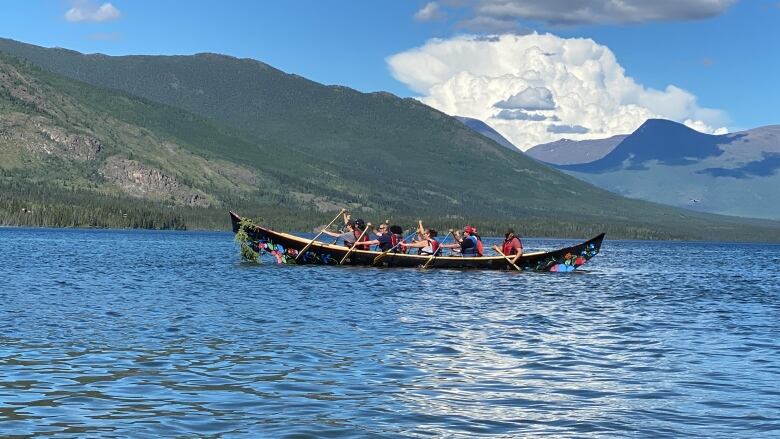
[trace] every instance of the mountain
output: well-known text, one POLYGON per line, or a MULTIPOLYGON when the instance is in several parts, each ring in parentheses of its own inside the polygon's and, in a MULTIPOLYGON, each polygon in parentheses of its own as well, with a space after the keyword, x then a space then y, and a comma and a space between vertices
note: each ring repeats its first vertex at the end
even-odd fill
POLYGON ((566 165, 592 162, 602 158, 610 152, 628 136, 626 135, 618 135, 608 138, 577 141, 567 139, 563 139, 553 142, 537 145, 525 151, 525 154, 543 162, 555 165, 566 165))
POLYGON ((15 48, 15 57, 32 52, 34 61, 2 55, 0 66, 4 78, 0 92, 0 185, 0 220, 10 224, 119 226, 138 227, 228 227, 224 212, 231 207, 274 227, 302 230, 326 222, 341 205, 370 219, 389 218, 406 225, 420 217, 434 219, 432 226, 449 227, 475 221, 487 233, 512 225, 530 235, 585 236, 602 230, 614 237, 751 240, 769 237, 780 240, 780 223, 714 216, 622 198, 547 167, 473 132, 459 121, 411 99, 402 99, 386 93, 361 93, 344 87, 326 86, 275 69, 260 62, 210 54, 167 57, 84 55, 62 49, 46 49, 3 40, 2 49, 15 48))
POLYGON ((718 145, 722 143, 728 143, 729 139, 703 133, 692 129, 682 124, 667 120, 657 119, 650 119, 643 124, 633 133, 617 145, 610 153, 598 160, 592 162, 566 166, 565 169, 587 172, 604 172, 623 168, 635 170, 647 169, 650 162, 671 166, 681 166, 693 164, 710 157, 717 157, 725 152, 718 145))
POLYGON ((455 116, 455 118, 463 123, 474 131, 513 151, 518 151, 517 147, 516 147, 499 133, 484 122, 477 119, 460 116, 455 116))
MULTIPOLYGON (((190 173, 172 158, 182 154, 178 151, 168 157, 164 146, 170 142, 206 160, 217 159, 242 167, 234 173, 249 173, 248 180, 263 184, 261 192, 284 196, 285 205, 316 210, 331 210, 343 205, 371 212, 412 211, 431 214, 445 211, 474 217, 485 212, 509 212, 522 210, 509 181, 498 185, 502 193, 484 197, 493 186, 482 177, 511 165, 510 172, 536 189, 530 198, 530 210, 554 208, 552 198, 573 196, 560 193, 577 181, 563 174, 555 173, 476 134, 457 121, 411 99, 404 100, 387 94, 364 94, 341 87, 326 87, 254 62, 251 90, 236 94, 262 103, 253 114, 257 126, 245 131, 178 110, 130 96, 44 74, 9 61, 4 64, 10 75, 24 77, 24 89, 15 94, 30 93, 30 101, 40 102, 39 112, 52 107, 62 123, 71 125, 64 135, 76 135, 83 126, 95 127, 89 134, 95 143, 107 144, 112 132, 105 125, 129 123, 128 133, 117 143, 123 157, 150 165, 135 173, 174 176, 180 174, 177 181, 193 181, 186 187, 199 190, 197 199, 204 205, 224 205, 219 196, 198 185, 198 172, 190 173), (125 144, 145 130, 153 130, 154 137, 145 151, 137 151, 125 144), (221 133, 217 139, 210 132, 221 133)), ((194 65, 181 70, 204 70, 223 78, 240 73, 245 61, 213 55, 198 55, 188 59, 194 65)), ((161 200, 169 195, 144 188, 126 193, 161 200)), ((119 172, 99 167, 95 170, 103 181, 119 172)), ((161 63, 184 63, 183 57, 161 57, 161 63)), ((146 73, 155 71, 154 63, 147 59, 146 73)), ((115 186, 131 189, 133 185, 117 180, 115 186)), ((179 183, 154 183, 162 187, 180 187, 179 183)), ((28 126, 31 138, 40 134, 34 126, 28 126)), ((240 75, 233 78, 238 86, 246 81, 240 75)), ((98 162, 110 151, 94 154, 98 162)), ((216 96, 213 104, 228 110, 216 96)), ((242 100, 241 104, 248 111, 253 108, 242 100)), ((598 193, 597 189, 588 187, 585 192, 598 193)))
POLYGON ((609 190, 630 197, 720 214, 776 219, 780 218, 780 160, 780 125, 763 127, 725 135, 711 135, 698 132, 678 123, 666 120, 649 120, 602 158, 588 163, 556 166, 570 174, 609 190))
POLYGON ((51 75, 35 67, 0 53, 0 193, 0 223, 28 225, 164 228, 214 227, 217 212, 224 218, 223 203, 228 200, 239 205, 257 205, 258 200, 278 201, 284 192, 280 176, 268 175, 226 160, 210 149, 217 143, 227 152, 231 149, 250 150, 257 148, 207 120, 179 110, 51 75), (260 192, 256 186, 262 183, 269 188, 260 192))

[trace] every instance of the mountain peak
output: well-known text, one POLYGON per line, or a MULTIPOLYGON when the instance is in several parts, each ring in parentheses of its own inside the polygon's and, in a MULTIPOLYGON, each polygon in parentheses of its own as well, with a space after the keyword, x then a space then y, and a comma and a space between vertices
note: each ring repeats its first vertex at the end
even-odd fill
POLYGON ((513 151, 521 151, 498 132, 481 120, 463 116, 453 116, 458 120, 476 132, 513 151))
POLYGON ((622 168, 629 169, 646 169, 648 162, 656 161, 662 164, 674 166, 688 165, 708 157, 716 157, 722 155, 725 151, 718 146, 733 141, 731 137, 713 135, 702 133, 676 122, 662 119, 649 119, 633 133, 624 139, 617 147, 604 157, 599 160, 586 164, 567 166, 568 170, 590 173, 600 173, 622 168))
POLYGON ((714 135, 703 133, 695 130, 681 123, 675 121, 664 119, 658 119, 655 118, 651 119, 647 119, 633 134, 646 133, 648 132, 657 133, 661 131, 668 133, 672 133, 684 135, 687 134, 693 135, 714 136, 714 135))
POLYGON ((605 156, 627 137, 627 135, 616 135, 611 137, 602 139, 591 139, 578 141, 564 138, 560 140, 548 143, 537 145, 525 151, 526 154, 540 161, 554 165, 572 165, 593 162, 605 156))

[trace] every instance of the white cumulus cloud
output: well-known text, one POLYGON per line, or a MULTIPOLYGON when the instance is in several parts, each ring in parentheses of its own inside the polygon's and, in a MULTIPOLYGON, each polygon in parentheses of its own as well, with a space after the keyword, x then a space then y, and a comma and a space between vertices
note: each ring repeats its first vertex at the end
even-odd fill
POLYGON ((565 138, 577 140, 603 138, 632 132, 648 118, 664 118, 677 121, 704 132, 723 132, 728 118, 724 111, 699 106, 695 95, 671 84, 662 90, 645 87, 626 74, 609 48, 585 38, 563 38, 550 34, 534 34, 525 35, 507 34, 490 38, 469 36, 430 40, 424 45, 389 57, 387 61, 394 77, 419 94, 421 101, 448 114, 470 117, 483 120, 523 150, 535 145, 565 138))
POLYGON ((90 1, 78 1, 67 11, 64 16, 67 21, 74 22, 79 22, 88 21, 99 22, 115 20, 121 17, 121 12, 112 3, 105 3, 99 5, 90 1))
POLYGON ((551 110, 555 108, 555 103, 551 91, 543 87, 528 87, 522 91, 509 97, 508 99, 495 103, 496 108, 509 109, 536 110, 551 110))
POLYGON ((727 134, 730 132, 726 127, 714 128, 699 120, 686 119, 682 123, 688 127, 698 131, 718 135, 727 134))

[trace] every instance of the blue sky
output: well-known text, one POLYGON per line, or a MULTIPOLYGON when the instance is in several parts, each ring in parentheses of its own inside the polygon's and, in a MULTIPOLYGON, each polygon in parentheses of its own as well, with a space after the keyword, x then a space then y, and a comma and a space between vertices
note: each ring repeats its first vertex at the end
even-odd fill
MULTIPOLYGON (((68 21, 64 15, 73 7, 93 12, 104 2, 53 0, 3 1, 0 17, 0 36, 45 46, 60 46, 88 53, 99 52, 113 55, 132 54, 190 54, 200 52, 215 52, 261 60, 283 70, 324 83, 346 85, 362 91, 386 90, 402 96, 420 96, 408 83, 397 80, 398 72, 388 65, 388 57, 421 47, 433 37, 446 40, 460 34, 495 33, 497 29, 482 29, 466 24, 486 15, 482 12, 500 2, 496 0, 445 0, 438 2, 407 0, 354 1, 207 1, 167 2, 112 0, 116 15, 104 21, 68 21), (440 13, 424 21, 413 17, 431 2, 440 13)), ((627 75, 642 86, 662 90, 670 83, 692 94, 700 107, 720 110, 727 117, 718 119, 732 130, 780 123, 776 102, 780 102, 780 50, 780 0, 710 0, 721 4, 713 11, 700 12, 704 0, 678 0, 691 5, 688 9, 670 6, 669 15, 659 18, 646 11, 647 17, 610 16, 575 18, 556 16, 557 12, 539 5, 538 10, 493 14, 488 18, 513 21, 510 31, 520 35, 529 31, 548 32, 562 38, 586 37, 611 50, 627 75)), ((605 3, 598 0, 549 0, 547 4, 605 3)))

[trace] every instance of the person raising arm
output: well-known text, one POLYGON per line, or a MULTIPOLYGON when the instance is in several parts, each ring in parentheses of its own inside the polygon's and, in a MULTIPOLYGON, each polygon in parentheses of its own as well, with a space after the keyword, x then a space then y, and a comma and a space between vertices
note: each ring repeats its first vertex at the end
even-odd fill
POLYGON ((423 232, 423 239, 407 244, 402 242, 401 247, 405 250, 412 248, 418 248, 420 252, 419 254, 424 255, 431 256, 441 251, 441 247, 437 239, 437 231, 433 229, 428 229, 423 232))

